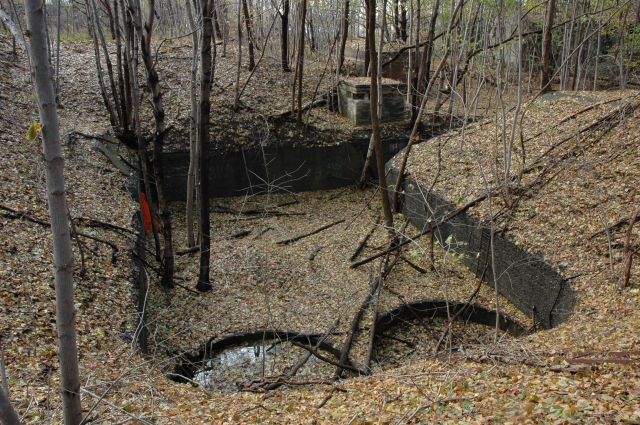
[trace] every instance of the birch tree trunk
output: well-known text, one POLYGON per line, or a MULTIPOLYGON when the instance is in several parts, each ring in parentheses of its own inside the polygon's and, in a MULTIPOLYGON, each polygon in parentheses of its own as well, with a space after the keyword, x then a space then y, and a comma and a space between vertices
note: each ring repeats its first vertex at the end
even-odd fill
POLYGON ((25 0, 25 7, 31 55, 31 71, 36 93, 42 130, 43 147, 46 172, 46 186, 53 242, 53 261, 55 277, 56 307, 56 323, 59 343, 60 375, 64 422, 67 425, 75 425, 80 423, 82 419, 79 372, 74 300, 73 269, 74 265, 67 212, 65 185, 63 173, 64 159, 61 148, 58 118, 53 81, 53 71, 47 51, 47 39, 45 29, 44 3, 38 0, 25 0))

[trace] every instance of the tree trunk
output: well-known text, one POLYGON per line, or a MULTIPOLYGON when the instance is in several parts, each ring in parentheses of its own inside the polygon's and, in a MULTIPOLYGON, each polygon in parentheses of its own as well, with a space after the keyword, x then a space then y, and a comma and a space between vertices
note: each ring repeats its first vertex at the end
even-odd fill
POLYGON ((289 39, 288 35, 289 31, 289 22, 290 4, 290 0, 283 0, 283 13, 280 14, 281 20, 281 32, 280 36, 281 58, 281 66, 283 71, 287 72, 291 72, 291 68, 289 67, 288 56, 288 52, 289 48, 288 45, 289 39))
POLYGON ((45 31, 45 16, 42 2, 38 0, 26 0, 25 4, 30 50, 33 54, 31 58, 31 71, 36 93, 42 130, 43 146, 46 175, 46 185, 53 243, 53 260, 55 275, 56 309, 56 324, 59 342, 60 376, 64 421, 65 425, 76 425, 82 421, 78 357, 78 351, 76 341, 76 311, 74 305, 74 294, 73 273, 74 265, 69 226, 64 177, 64 159, 61 148, 58 117, 52 77, 53 71, 47 51, 47 39, 45 31))
POLYGON ((297 82, 298 86, 297 99, 297 109, 296 122, 298 129, 301 129, 303 124, 302 119, 302 98, 303 76, 305 37, 305 27, 307 4, 307 0, 302 0, 300 15, 300 27, 297 64, 297 82))
POLYGON ((540 92, 545 93, 551 91, 550 70, 551 46, 553 21, 555 12, 555 0, 549 0, 547 8, 547 14, 545 22, 545 26, 543 36, 541 66, 541 71, 540 92))
POLYGON ((393 234, 393 217, 391 211, 385 175, 384 158, 384 154, 380 130, 380 124, 377 104, 378 94, 377 59, 373 51, 375 50, 375 25, 376 13, 375 0, 368 0, 367 15, 367 39, 372 52, 370 56, 371 64, 370 109, 372 129, 372 135, 374 142, 379 183, 380 193, 381 193, 383 210, 385 218, 385 224, 391 236, 393 234))
POLYGON ((223 40, 223 36, 219 21, 217 10, 217 4, 214 0, 213 11, 213 20, 215 32, 215 38, 219 40, 223 40))
POLYGON ((245 25, 247 32, 248 49, 249 57, 249 63, 248 70, 253 71, 255 67, 254 46, 254 37, 252 31, 252 25, 247 3, 247 0, 242 0, 242 4, 243 8, 245 25))
POLYGON ((317 47, 313 23, 313 15, 311 6, 309 4, 307 13, 308 15, 308 26, 307 24, 308 29, 310 45, 310 49, 312 52, 316 52, 317 47))
POLYGON ((341 35, 341 40, 340 49, 337 67, 338 75, 340 74, 344 60, 345 55, 346 43, 348 35, 349 23, 349 14, 350 2, 349 0, 345 0, 344 10, 342 22, 341 35))
MULTIPOLYGON (((420 65, 418 70, 416 82, 414 86, 414 94, 412 98, 412 104, 410 125, 413 126, 416 121, 418 113, 418 96, 424 91, 425 85, 425 80, 429 80, 430 69, 433 52, 433 42, 439 7, 439 0, 435 0, 432 11, 428 32, 427 39, 423 49, 422 55, 420 59, 420 65)), ((416 52, 418 49, 416 46, 416 52)))
POLYGON ((28 46, 19 27, 12 20, 10 15, 5 12, 2 8, 2 4, 0 4, 0 19, 3 23, 9 30, 13 36, 14 44, 14 52, 15 50, 15 42, 17 41, 20 45, 23 50, 27 53, 27 58, 29 56, 28 46))
POLYGON ((199 35, 193 15, 191 7, 191 0, 185 0, 185 5, 192 33, 192 58, 190 82, 190 105, 189 126, 190 158, 187 183, 186 216, 187 246, 189 247, 195 246, 193 223, 194 223, 193 215, 195 188, 195 177, 198 166, 197 149, 197 105, 196 84, 198 60, 199 42, 199 35))
POLYGON ((198 143, 200 170, 200 183, 199 187, 200 205, 198 223, 200 238, 200 267, 198 281, 196 287, 198 291, 203 292, 211 290, 212 286, 210 282, 210 247, 211 243, 209 205, 209 148, 210 112, 211 108, 210 97, 212 82, 212 39, 213 31, 211 20, 205 18, 211 15, 212 0, 202 0, 202 8, 203 23, 202 32, 201 65, 200 104, 198 122, 198 143))
POLYGON ((157 193, 159 214, 162 224, 162 230, 164 242, 163 253, 163 266, 162 286, 166 288, 173 288, 174 258, 172 236, 171 218, 165 191, 163 163, 163 142, 166 135, 165 116, 162 98, 163 94, 160 88, 158 75, 151 50, 151 39, 153 31, 155 0, 150 0, 148 6, 149 8, 146 21, 143 27, 141 15, 140 2, 136 2, 136 12, 135 23, 141 38, 140 43, 143 62, 146 68, 147 78, 152 93, 153 111, 155 126, 153 137, 153 167, 157 193))
POLYGON ((0 423, 3 425, 21 425, 20 418, 17 413, 15 409, 11 404, 8 398, 8 396, 2 388, 0 388, 0 423))

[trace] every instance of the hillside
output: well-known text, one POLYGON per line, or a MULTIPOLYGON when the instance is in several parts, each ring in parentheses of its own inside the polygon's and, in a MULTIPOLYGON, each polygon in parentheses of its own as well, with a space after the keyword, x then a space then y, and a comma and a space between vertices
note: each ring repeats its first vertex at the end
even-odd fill
MULTIPOLYGON (((170 381, 163 375, 173 367, 167 349, 194 349, 208 338, 265 324, 323 333, 337 315, 309 302, 324 297, 340 300, 339 313, 349 320, 359 303, 370 269, 350 272, 348 258, 378 217, 376 202, 365 208, 374 191, 343 190, 324 194, 301 194, 285 211, 307 214, 282 218, 270 216, 255 223, 238 221, 237 215, 213 214, 219 239, 248 226, 257 233, 260 226, 276 228, 251 247, 248 239, 218 242, 216 287, 211 293, 197 296, 178 288, 168 295, 150 281, 153 343, 149 355, 140 354, 133 340, 136 324, 131 260, 133 221, 137 206, 125 189, 127 182, 88 139, 72 133, 103 134, 107 125, 90 62, 76 51, 91 52, 87 43, 77 42, 63 46, 61 87, 64 109, 60 110, 70 211, 79 232, 97 239, 82 238, 86 273, 79 277, 81 255, 75 242, 78 322, 83 405, 95 423, 295 423, 478 423, 639 423, 640 372, 639 261, 634 262, 629 288, 618 289, 622 270, 620 251, 627 225, 618 226, 608 234, 591 235, 629 216, 637 206, 639 140, 636 93, 607 92, 545 98, 527 105, 522 137, 525 142, 524 168, 531 168, 512 189, 513 198, 490 197, 492 211, 515 205, 495 223, 520 245, 543 257, 569 279, 580 297, 574 316, 558 327, 517 338, 504 337, 496 347, 487 336, 491 328, 472 329, 474 338, 457 351, 434 353, 425 349, 395 365, 376 368, 371 376, 355 377, 333 384, 298 385, 267 393, 208 390, 170 381), (344 217, 350 219, 361 210, 366 210, 351 229, 319 233, 318 238, 276 249, 272 243, 344 217), (250 258, 276 274, 266 292, 242 278, 257 264, 242 260, 250 258), (611 113, 609 131, 581 131, 611 113), (322 244, 315 266, 309 265, 308 254, 322 244), (314 266, 322 280, 301 281, 314 266), (116 224, 120 229, 100 227, 100 223, 116 224), (343 201, 338 214, 331 203, 343 201), (568 139, 545 156, 548 148, 568 139), (101 239, 117 246, 116 253, 101 239)), ((51 248, 39 144, 26 142, 24 135, 37 116, 24 57, 12 58, 9 38, 0 37, 0 141, 3 148, 0 172, 0 337, 4 350, 11 398, 27 424, 60 423, 51 248)), ((461 203, 500 183, 500 152, 495 122, 488 120, 440 138, 442 165, 434 190, 461 203)), ((473 275, 436 247, 452 286, 446 295, 437 274, 420 274, 406 264, 394 271, 393 285, 411 300, 445 296, 464 301, 478 282, 473 275)), ((430 186, 435 177, 438 146, 434 140, 414 147, 408 169, 411 177, 430 186)), ((182 257, 178 275, 192 288, 195 257, 182 257)), ((500 299, 504 311, 526 326, 527 317, 500 299)), ((273 205, 291 200, 280 194, 272 199, 250 198, 257 205, 273 205)), ((475 217, 487 219, 489 200, 469 210, 475 217)), ((220 200, 218 205, 233 208, 250 206, 245 199, 220 200)), ((483 286, 478 301, 491 309, 492 289, 483 286)), ((393 309, 399 301, 390 293, 383 293, 380 306, 393 309)), ((378 231, 363 257, 384 240, 382 231, 378 231)), ((516 138, 513 171, 523 166, 516 138)), ((420 245, 414 245, 417 259, 426 267, 420 245)), ((174 204, 177 227, 181 227, 180 204, 174 204)))

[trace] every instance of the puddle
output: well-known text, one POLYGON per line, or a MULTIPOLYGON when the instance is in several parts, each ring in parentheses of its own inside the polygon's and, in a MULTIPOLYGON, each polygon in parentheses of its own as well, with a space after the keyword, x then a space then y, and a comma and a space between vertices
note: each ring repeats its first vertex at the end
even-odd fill
MULTIPOLYGON (((246 345, 234 346, 214 354, 213 358, 207 361, 204 367, 196 372, 193 380, 207 390, 216 390, 224 392, 237 391, 252 381, 267 377, 280 375, 285 368, 291 367, 299 362, 307 352, 286 342, 282 343, 278 341, 267 341, 263 343, 254 343, 246 345)), ((296 375, 297 378, 315 376, 325 365, 312 356, 296 375)))

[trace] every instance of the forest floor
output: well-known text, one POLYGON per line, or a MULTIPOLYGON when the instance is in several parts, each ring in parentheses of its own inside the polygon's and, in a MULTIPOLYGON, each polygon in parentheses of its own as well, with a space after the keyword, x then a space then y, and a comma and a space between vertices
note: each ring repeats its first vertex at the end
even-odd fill
MULTIPOLYGON (((201 296, 177 287, 170 294, 159 289, 150 271, 149 315, 150 353, 143 356, 135 345, 134 271, 131 262, 136 204, 125 189, 127 182, 97 149, 94 142, 76 134, 101 134, 109 127, 94 76, 89 42, 66 43, 62 57, 61 90, 64 109, 60 110, 70 211, 79 232, 115 244, 117 252, 101 241, 81 236, 86 272, 80 277, 81 254, 76 243, 78 344, 84 408, 94 423, 296 423, 586 423, 640 423, 640 336, 638 266, 633 267, 629 288, 618 288, 622 271, 621 246, 626 228, 623 224, 607 234, 591 234, 630 215, 637 206, 637 169, 640 134, 635 109, 625 108, 624 118, 601 138, 575 137, 536 164, 520 183, 531 184, 541 173, 547 183, 520 201, 506 229, 508 235, 532 252, 545 253, 545 259, 567 277, 583 274, 572 281, 580 300, 575 315, 557 327, 517 338, 502 335, 499 345, 494 344, 491 328, 471 324, 455 327, 457 351, 434 350, 433 335, 413 325, 392 334, 405 342, 381 342, 371 374, 327 384, 292 385, 269 393, 235 391, 234 384, 246 384, 247 376, 213 376, 205 387, 174 383, 166 378, 175 360, 166 353, 176 350, 194 351, 210 338, 256 328, 282 328, 324 334, 338 317, 342 318, 331 337, 338 347, 380 264, 351 270, 349 259, 361 240, 376 223, 380 212, 374 192, 343 189, 325 193, 267 194, 214 201, 213 290, 201 296), (346 221, 289 245, 276 243, 342 219, 346 221), (279 212, 252 217, 235 211, 261 208, 279 212), (225 239, 243 229, 251 232, 243 239, 225 239), (119 229, 99 227, 101 222, 115 224, 119 229)), ((9 38, 0 38, 0 137, 3 149, 0 173, 0 337, 4 351, 11 399, 27 423, 61 422, 50 236, 40 146, 23 138, 31 122, 38 120, 25 58, 11 58, 9 38)), ((423 245, 414 244, 386 280, 379 302, 380 312, 403 304, 395 293, 407 301, 430 298, 466 301, 478 280, 443 249, 435 247, 436 268, 432 271, 423 245)), ((494 122, 477 123, 465 132, 466 146, 459 132, 443 137, 442 158, 453 165, 439 177, 436 190, 448 192, 450 199, 467 199, 500 182, 494 122), (488 171, 486 185, 477 170, 478 161, 488 171)), ((570 98, 528 105, 523 137, 528 143, 525 166, 566 134, 584 134, 579 131, 624 102, 636 103, 632 93, 589 94, 591 108, 570 98)), ((421 182, 432 182, 434 144, 417 145, 410 159, 409 173, 421 182)), ((198 255, 178 256, 176 281, 193 289, 198 255)), ((352 356, 355 364, 362 365, 372 313, 368 310, 363 319, 352 356)), ((317 361, 299 379, 317 381, 335 370, 317 361)), ((359 259, 376 252, 385 242, 384 230, 376 230, 359 259)), ((483 286, 475 302, 491 309, 496 307, 491 288, 483 286)), ((501 310, 523 325, 528 325, 526 316, 500 298, 501 310)), ((180 204, 173 204, 176 229, 184 228, 180 204)), ((187 110, 175 108, 168 115, 180 126, 187 110)), ((431 320, 427 327, 439 338, 443 321, 431 320)), ((176 75, 174 93, 188 92, 185 82, 176 75)), ((485 203, 470 212, 480 218, 488 217, 485 203)), ((228 114, 228 98, 220 101, 219 117, 228 114)), ((284 361, 296 361, 301 353, 290 350, 284 361)), ((186 246, 184 233, 176 235, 178 248, 186 246)), ((496 208, 508 199, 493 198, 496 208)), ((260 104, 253 93, 246 101, 260 104)), ((522 158, 515 143, 514 158, 522 158)))

